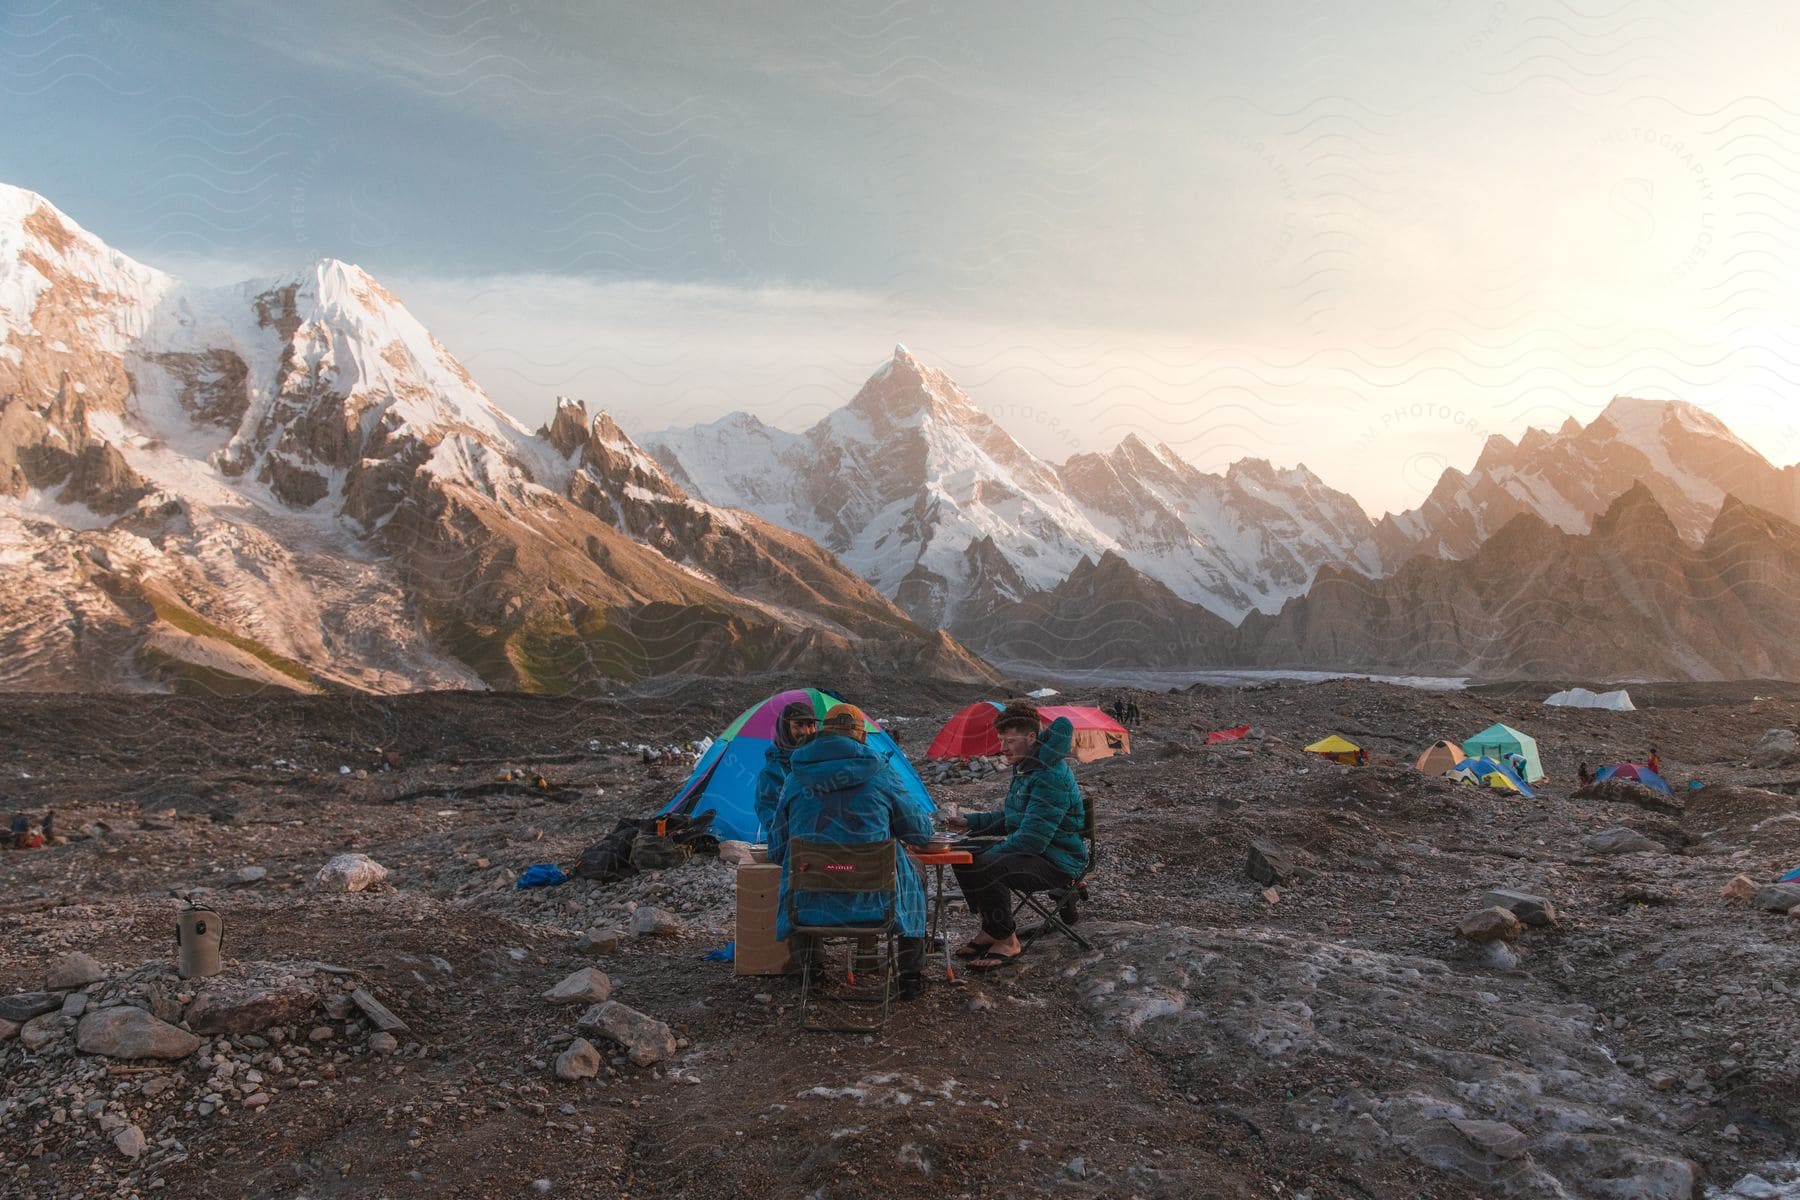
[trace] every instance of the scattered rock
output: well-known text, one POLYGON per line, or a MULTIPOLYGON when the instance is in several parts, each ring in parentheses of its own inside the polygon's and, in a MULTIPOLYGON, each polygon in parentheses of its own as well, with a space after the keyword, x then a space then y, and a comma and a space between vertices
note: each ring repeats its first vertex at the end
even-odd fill
POLYGON ((577 939, 576 948, 583 951, 588 951, 598 955, 605 955, 617 952, 624 942, 626 934, 616 928, 596 928, 587 930, 577 939))
POLYGON ((85 992, 71 992, 65 998, 60 1011, 64 1017, 78 1018, 85 1012, 89 998, 85 992))
POLYGON ((123 1059, 183 1059, 200 1047, 201 1038, 160 1020, 141 1009, 129 1006, 117 1006, 88 1013, 82 1017, 77 1030, 77 1045, 82 1052, 123 1059))
POLYGON ((555 1069, 558 1078, 569 1082, 597 1077, 603 1062, 601 1054, 587 1039, 577 1037, 557 1059, 555 1069))
POLYGON ((65 990, 84 987, 107 978, 106 973, 97 961, 82 952, 71 952, 58 959, 46 972, 45 985, 48 990, 65 990))
POLYGON ((1753 904, 1759 909, 1770 911, 1787 912, 1800 905, 1800 883, 1774 883, 1758 887, 1754 895, 1753 904))
POLYGON ((1522 928, 1520 919, 1508 908, 1495 906, 1475 911, 1458 922, 1455 931, 1457 936, 1479 944, 1500 941, 1512 941, 1517 939, 1522 928))
POLYGON ((1472 1145, 1485 1152, 1503 1160, 1517 1159, 1528 1151, 1528 1141, 1525 1135, 1512 1125, 1497 1121, 1452 1119, 1451 1123, 1472 1145))
POLYGON ((386 1032, 377 1032, 368 1038, 368 1046, 371 1051, 385 1055, 394 1054, 398 1049, 399 1043, 394 1034, 386 1032))
POLYGON ((585 967, 570 974, 543 995, 545 1000, 560 1004, 585 1003, 592 1004, 606 1001, 610 995, 610 981, 604 973, 592 967, 585 967))
POLYGON ((59 1009, 62 1003, 62 997, 46 992, 27 992, 0 998, 0 1018, 19 1023, 25 1022, 43 1013, 59 1009))
POLYGON ((330 1025, 321 1025, 313 1028, 308 1035, 308 1040, 315 1043, 327 1041, 335 1037, 335 1032, 330 1025))
POLYGON ((137 1159, 147 1147, 146 1137, 138 1125, 127 1125, 114 1135, 113 1143, 118 1152, 130 1159, 137 1159))
POLYGON ((1721 888, 1720 895, 1729 903, 1749 903, 1757 892, 1759 885, 1754 879, 1747 875, 1739 874, 1721 888))
POLYGON ((1497 889, 1484 894, 1480 902, 1483 907, 1498 907, 1508 909, 1525 925, 1536 927, 1550 927, 1556 925, 1558 916, 1553 904, 1547 898, 1531 894, 1504 889, 1497 889))
POLYGON ((625 1049, 631 1061, 637 1066, 645 1066, 668 1059, 676 1053, 675 1039, 668 1025, 615 1001, 609 1001, 591 1007, 577 1023, 582 1030, 596 1030, 625 1049))
POLYGON ((261 882, 267 878, 268 872, 266 868, 252 865, 239 868, 232 876, 232 883, 236 885, 251 885, 261 882))
POLYGON ((665 909, 651 906, 641 906, 632 913, 630 927, 631 933, 635 936, 668 936, 679 935, 683 930, 682 924, 676 916, 665 909))
POLYGON ((1289 851, 1271 842, 1260 839, 1251 840, 1248 855, 1247 870, 1252 880, 1267 885, 1275 885, 1287 882, 1295 878, 1295 866, 1289 851))
POLYGON ((9 1040, 17 1035, 22 1027, 21 1023, 4 1018, 0 1018, 0 1041, 9 1040))
POLYGON ((347 853, 335 856, 319 869, 316 879, 317 886, 331 891, 358 892, 386 880, 389 873, 386 868, 365 854, 347 853))
POLYGON ((19 1031, 19 1041, 26 1050, 36 1053, 63 1037, 75 1023, 73 1019, 58 1012, 41 1014, 24 1024, 19 1031))
POLYGON ((253 1033, 278 1025, 302 1024, 318 1006, 318 994, 303 984, 285 988, 265 989, 235 994, 229 986, 211 987, 201 992, 187 1008, 184 1018, 191 1030, 201 1034, 238 1034, 253 1033))
POLYGON ((1281 898, 1281 893, 1276 887, 1269 887, 1262 890, 1259 897, 1266 903, 1271 906, 1277 905, 1281 898))
POLYGON ((389 1010, 364 988, 358 987, 351 992, 351 999, 380 1031, 395 1033, 407 1033, 411 1031, 406 1023, 389 1010))
POLYGON ((1658 843, 1633 830, 1622 827, 1614 827, 1583 837, 1583 845, 1594 852, 1602 854, 1623 854, 1647 851, 1660 851, 1664 848, 1658 843))

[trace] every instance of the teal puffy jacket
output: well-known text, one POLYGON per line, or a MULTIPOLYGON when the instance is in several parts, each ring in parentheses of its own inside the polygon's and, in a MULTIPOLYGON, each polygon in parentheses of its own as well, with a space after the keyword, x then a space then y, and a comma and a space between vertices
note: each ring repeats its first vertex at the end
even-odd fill
MULTIPOLYGON (((891 840, 922 846, 932 837, 931 817, 906 787, 889 761, 899 750, 881 751, 848 737, 824 733, 796 749, 769 828, 769 860, 782 866, 776 931, 779 938, 789 937, 788 903, 789 884, 788 843, 795 839, 849 846, 891 840)), ((871 924, 879 919, 884 902, 862 893, 801 892, 800 916, 803 923, 822 925, 871 924)), ((926 901, 922 880, 910 857, 897 848, 896 917, 902 936, 920 937, 926 933, 926 901)))
POLYGON ((1071 768, 1065 760, 1073 744, 1073 727, 1069 719, 1060 717, 1039 732, 1034 754, 1016 765, 1002 812, 966 813, 970 834, 977 836, 1005 835, 992 852, 1013 852, 1040 855, 1074 880, 1086 870, 1088 851, 1081 834, 1085 818, 1085 804, 1071 768))

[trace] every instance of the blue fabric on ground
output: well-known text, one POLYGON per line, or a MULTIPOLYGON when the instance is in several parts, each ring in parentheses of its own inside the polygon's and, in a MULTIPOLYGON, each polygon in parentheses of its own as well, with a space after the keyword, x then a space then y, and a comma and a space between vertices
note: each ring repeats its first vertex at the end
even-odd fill
POLYGON ((521 873, 515 885, 516 889, 523 889, 558 885, 566 881, 568 877, 557 865, 550 863, 538 863, 531 866, 521 873))

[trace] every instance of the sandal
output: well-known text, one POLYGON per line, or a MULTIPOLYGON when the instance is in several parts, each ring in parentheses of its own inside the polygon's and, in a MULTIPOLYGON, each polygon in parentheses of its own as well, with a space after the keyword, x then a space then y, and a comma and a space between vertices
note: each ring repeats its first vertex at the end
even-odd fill
POLYGON ((1023 945, 1017 953, 1008 955, 990 951, 985 956, 967 961, 967 965, 970 970, 983 972, 1002 968, 1013 964, 1026 953, 1023 945))
POLYGON ((994 942, 981 943, 972 939, 953 951, 953 957, 959 960, 966 961, 987 957, 994 942))

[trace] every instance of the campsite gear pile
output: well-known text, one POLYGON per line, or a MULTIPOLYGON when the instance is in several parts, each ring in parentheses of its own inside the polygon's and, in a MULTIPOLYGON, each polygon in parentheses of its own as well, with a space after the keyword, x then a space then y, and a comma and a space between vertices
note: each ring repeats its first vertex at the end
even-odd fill
POLYGON ((692 818, 682 815, 663 817, 622 819, 608 835, 581 855, 573 872, 574 876, 604 882, 633 875, 645 870, 665 869, 687 862, 697 847, 716 848, 716 838, 712 831, 715 813, 709 811, 692 818))
POLYGON ((924 776, 935 784, 969 783, 1002 777, 1010 771, 1004 759, 996 757, 974 757, 967 759, 941 759, 928 761, 924 769, 924 776))

